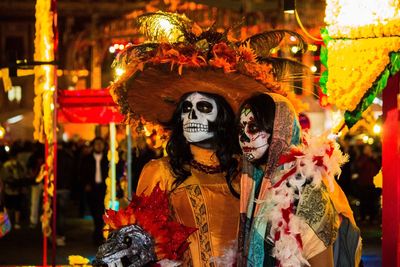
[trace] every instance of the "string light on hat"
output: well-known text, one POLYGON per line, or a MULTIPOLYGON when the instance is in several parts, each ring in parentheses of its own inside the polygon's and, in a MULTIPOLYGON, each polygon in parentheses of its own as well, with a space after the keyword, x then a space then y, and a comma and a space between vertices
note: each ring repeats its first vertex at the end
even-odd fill
POLYGON ((121 76, 125 73, 125 70, 122 68, 119 67, 115 69, 115 74, 116 78, 117 78, 121 76))
POLYGON ((111 54, 115 53, 119 53, 117 52, 121 51, 127 47, 131 46, 133 44, 130 42, 128 43, 122 44, 116 43, 112 45, 109 47, 109 51, 111 54))

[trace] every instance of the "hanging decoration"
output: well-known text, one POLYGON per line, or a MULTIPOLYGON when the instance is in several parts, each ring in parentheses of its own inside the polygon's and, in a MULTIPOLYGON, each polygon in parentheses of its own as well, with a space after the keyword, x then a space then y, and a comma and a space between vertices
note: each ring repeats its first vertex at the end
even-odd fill
POLYGON ((345 111, 344 123, 350 128, 361 118, 362 114, 387 85, 388 78, 399 71, 400 39, 400 7, 397 1, 388 1, 358 0, 354 1, 338 0, 328 0, 325 20, 328 24, 327 28, 321 32, 327 48, 321 51, 321 61, 328 70, 321 75, 320 83, 323 93, 327 94, 328 102, 335 105, 340 109, 345 111), (355 9, 359 13, 365 14, 355 21, 354 16, 355 9))

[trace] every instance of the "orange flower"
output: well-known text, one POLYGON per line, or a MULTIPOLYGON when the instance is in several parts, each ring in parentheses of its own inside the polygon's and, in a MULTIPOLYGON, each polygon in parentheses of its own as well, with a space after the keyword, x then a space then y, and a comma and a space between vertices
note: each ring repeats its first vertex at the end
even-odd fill
POLYGON ((279 82, 277 82, 274 75, 273 74, 272 70, 272 66, 268 64, 248 63, 244 63, 243 67, 241 70, 243 73, 253 77, 257 80, 261 82, 263 84, 269 89, 273 90, 277 90, 280 86, 279 82))
POLYGON ((222 68, 226 74, 227 73, 234 72, 235 70, 235 63, 232 64, 228 62, 226 58, 218 57, 215 58, 209 61, 210 65, 215 67, 218 68, 222 68))
POLYGON ((240 46, 239 46, 238 50, 239 54, 239 56, 243 61, 250 62, 256 62, 256 60, 257 56, 256 56, 254 51, 250 46, 250 41, 249 41, 244 44, 240 46))
POLYGON ((212 52, 215 58, 225 58, 225 60, 231 64, 234 63, 236 63, 236 52, 225 43, 223 42, 213 45, 212 52))
POLYGON ((192 28, 191 30, 194 35, 195 33, 195 36, 200 36, 203 31, 201 27, 196 23, 193 23, 192 28))

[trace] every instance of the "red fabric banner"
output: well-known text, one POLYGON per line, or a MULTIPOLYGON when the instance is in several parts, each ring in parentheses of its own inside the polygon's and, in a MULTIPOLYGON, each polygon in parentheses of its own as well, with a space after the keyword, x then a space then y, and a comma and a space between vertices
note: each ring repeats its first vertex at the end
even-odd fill
POLYGON ((120 113, 117 105, 113 100, 108 89, 89 89, 85 90, 58 90, 58 121, 64 123, 68 122, 73 123, 92 123, 107 124, 111 122, 119 123, 124 120, 124 116, 120 113))

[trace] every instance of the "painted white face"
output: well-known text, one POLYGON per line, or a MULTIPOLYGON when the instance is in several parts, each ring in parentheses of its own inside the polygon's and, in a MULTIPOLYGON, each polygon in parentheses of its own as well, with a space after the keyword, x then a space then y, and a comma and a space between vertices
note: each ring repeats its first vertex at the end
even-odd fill
POLYGON ((214 136, 214 132, 209 132, 209 122, 213 122, 216 120, 218 111, 216 103, 214 99, 205 96, 196 92, 189 95, 185 100, 183 104, 182 113, 181 117, 183 122, 183 133, 188 142, 193 143, 200 142, 211 138, 214 136))
POLYGON ((240 146, 244 155, 249 161, 253 161, 261 158, 265 153, 268 147, 268 138, 270 137, 270 133, 260 129, 255 120, 252 112, 249 108, 244 108, 241 113, 240 119, 240 123, 239 140, 240 146))

